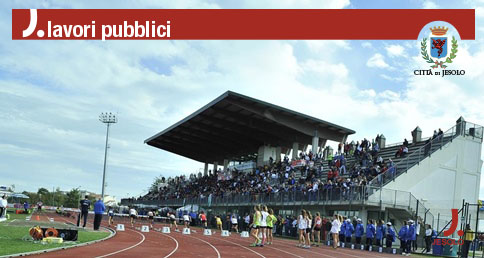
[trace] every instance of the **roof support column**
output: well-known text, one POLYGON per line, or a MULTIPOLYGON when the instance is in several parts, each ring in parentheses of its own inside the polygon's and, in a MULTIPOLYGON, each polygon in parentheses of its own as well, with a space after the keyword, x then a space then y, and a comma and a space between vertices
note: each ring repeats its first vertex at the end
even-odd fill
POLYGON ((223 168, 224 172, 227 171, 229 162, 228 159, 224 159, 224 164, 223 165, 224 167, 223 168))
POLYGON ((281 147, 279 146, 280 147, 276 147, 276 153, 275 162, 277 162, 281 161, 281 147))
POLYGON ((292 160, 296 160, 298 157, 299 144, 298 142, 294 142, 292 148, 293 152, 292 153, 292 160))
POLYGON ((217 175, 218 167, 218 163, 216 160, 213 164, 213 172, 216 176, 217 175))
POLYGON ((207 176, 208 174, 208 163, 206 162, 204 166, 204 176, 207 176))
POLYGON ((322 139, 320 143, 320 152, 323 153, 325 145, 326 145, 327 141, 327 139, 322 139))
POLYGON ((318 131, 316 130, 315 129, 312 141, 312 152, 313 154, 317 154, 318 150, 319 142, 318 131))

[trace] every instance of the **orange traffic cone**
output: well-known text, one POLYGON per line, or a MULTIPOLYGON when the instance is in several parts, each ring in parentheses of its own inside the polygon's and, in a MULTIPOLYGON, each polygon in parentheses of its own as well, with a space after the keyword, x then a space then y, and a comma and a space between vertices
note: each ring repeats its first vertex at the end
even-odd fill
POLYGON ((37 222, 38 221, 40 221, 40 219, 38 215, 36 217, 37 222))

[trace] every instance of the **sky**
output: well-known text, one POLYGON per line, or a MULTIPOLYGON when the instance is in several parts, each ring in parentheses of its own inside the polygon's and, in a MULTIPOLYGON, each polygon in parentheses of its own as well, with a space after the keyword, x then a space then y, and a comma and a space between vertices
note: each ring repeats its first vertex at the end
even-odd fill
MULTIPOLYGON (((144 140, 173 124, 229 90, 301 112, 357 131, 350 139, 373 138, 382 132, 389 143, 401 142, 405 138, 411 139, 411 131, 418 125, 427 137, 437 128, 450 129, 461 115, 469 122, 484 125, 484 92, 482 82, 484 78, 484 46, 480 43, 484 34, 484 1, 397 1, 360 1, 340 0, 318 1, 275 0, 217 1, 190 0, 170 1, 99 1, 19 0, 0 2, 0 128, 0 185, 15 185, 16 191, 36 191, 39 187, 69 189, 77 187, 100 194, 101 188, 106 127, 97 119, 101 112, 116 112, 119 122, 111 127, 106 193, 121 198, 145 193, 155 177, 188 174, 202 170, 204 164, 143 144, 144 140), (466 70, 465 76, 444 77, 414 76, 412 70, 428 68, 421 58, 418 40, 398 41, 248 41, 11 41, 11 8, 416 8, 476 8, 476 41, 459 41, 459 52, 451 69, 466 70)), ((480 198, 484 198, 484 180, 481 184, 480 198)))

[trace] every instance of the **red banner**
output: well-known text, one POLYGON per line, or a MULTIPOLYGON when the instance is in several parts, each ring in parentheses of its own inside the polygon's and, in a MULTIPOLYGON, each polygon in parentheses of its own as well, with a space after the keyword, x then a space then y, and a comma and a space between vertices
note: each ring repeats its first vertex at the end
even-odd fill
POLYGON ((24 9, 12 9, 12 39, 37 39, 52 40, 61 39, 122 40, 131 39, 144 40, 148 39, 165 40, 235 40, 239 39, 274 40, 294 40, 298 39, 319 40, 415 40, 424 26, 432 21, 444 21, 454 25, 463 40, 475 39, 475 9, 348 9, 336 10, 314 9, 166 9, 24 9))

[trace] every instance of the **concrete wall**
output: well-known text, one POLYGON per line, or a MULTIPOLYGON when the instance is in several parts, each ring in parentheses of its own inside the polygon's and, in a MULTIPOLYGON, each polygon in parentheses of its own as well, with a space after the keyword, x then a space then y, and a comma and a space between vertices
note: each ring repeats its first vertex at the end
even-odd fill
POLYGON ((472 137, 466 137, 460 136, 445 146, 440 150, 435 152, 431 157, 424 160, 418 165, 414 166, 406 173, 400 176, 394 181, 385 186, 385 188, 411 192, 417 199, 422 200, 424 204, 437 219, 437 214, 440 213, 441 219, 440 226, 442 226, 443 220, 450 221, 452 208, 461 209, 463 199, 471 203, 476 203, 479 197, 480 180, 482 167, 481 152, 482 143, 478 140, 473 140, 472 137))

